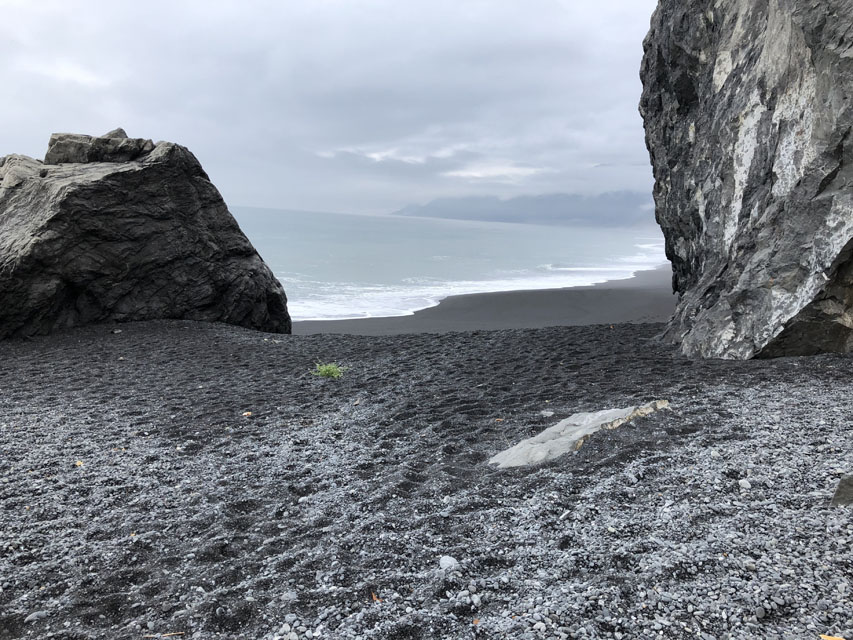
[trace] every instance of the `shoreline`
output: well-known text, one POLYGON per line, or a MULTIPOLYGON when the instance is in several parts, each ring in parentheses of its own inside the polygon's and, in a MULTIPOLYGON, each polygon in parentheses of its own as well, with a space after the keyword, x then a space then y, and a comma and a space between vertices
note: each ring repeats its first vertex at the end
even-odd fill
POLYGON ((532 328, 602 324, 666 322, 674 311, 676 298, 671 292, 671 272, 668 264, 655 269, 638 271, 631 278, 608 281, 593 285, 552 289, 506 291, 448 296, 434 306, 419 310, 412 315, 338 320, 310 320, 293 322, 293 335, 334 334, 363 335, 395 335, 413 333, 443 333, 461 331, 532 328))

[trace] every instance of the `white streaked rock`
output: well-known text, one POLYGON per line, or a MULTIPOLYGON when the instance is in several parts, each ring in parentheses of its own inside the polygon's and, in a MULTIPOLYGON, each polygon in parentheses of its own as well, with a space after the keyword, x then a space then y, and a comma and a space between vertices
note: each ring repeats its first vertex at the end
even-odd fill
POLYGON ((665 400, 658 400, 644 405, 610 409, 593 412, 585 412, 575 413, 533 437, 524 440, 492 457, 488 462, 503 468, 531 465, 556 458, 568 452, 578 450, 592 434, 603 429, 613 429, 635 419, 669 407, 669 402, 665 400))

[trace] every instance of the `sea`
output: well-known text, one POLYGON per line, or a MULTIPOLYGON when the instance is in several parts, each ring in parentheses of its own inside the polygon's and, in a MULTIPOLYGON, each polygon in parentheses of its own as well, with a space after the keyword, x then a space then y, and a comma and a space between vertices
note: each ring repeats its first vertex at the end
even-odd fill
POLYGON ((241 207, 230 208, 244 232, 284 286, 287 295, 289 312, 295 321, 404 316, 435 305, 450 295, 573 287, 632 277, 638 271, 656 268, 666 262, 663 238, 658 227, 636 228, 546 226, 520 223, 488 222, 399 216, 323 213, 241 207))

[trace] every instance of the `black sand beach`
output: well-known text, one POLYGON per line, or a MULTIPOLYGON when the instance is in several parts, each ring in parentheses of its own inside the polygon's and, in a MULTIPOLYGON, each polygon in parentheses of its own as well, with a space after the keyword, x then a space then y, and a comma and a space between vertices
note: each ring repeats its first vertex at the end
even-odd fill
POLYGON ((455 296, 444 299, 437 306, 418 311, 409 316, 332 321, 303 321, 294 323, 294 334, 336 333, 362 335, 391 335, 412 333, 532 328, 632 322, 664 322, 671 316, 676 302, 671 285, 671 268, 667 265, 658 269, 637 272, 633 278, 606 282, 594 286, 528 291, 516 291, 455 296))
MULTIPOLYGON (((760 361, 688 361, 654 339, 661 324, 626 324, 378 336, 338 335, 282 336, 215 324, 164 321, 82 328, 32 340, 0 342, 0 637, 75 640, 130 638, 257 639, 684 638, 816 638, 821 633, 853 638, 852 510, 827 505, 842 474, 852 468, 853 358, 840 355, 760 361), (575 412, 633 405, 666 398, 673 408, 592 437, 584 449, 539 466, 497 471, 488 457, 575 412), (340 380, 319 379, 310 373, 317 361, 341 363, 347 370, 340 380)), ((608 309, 619 310, 627 299, 613 289, 608 309)))

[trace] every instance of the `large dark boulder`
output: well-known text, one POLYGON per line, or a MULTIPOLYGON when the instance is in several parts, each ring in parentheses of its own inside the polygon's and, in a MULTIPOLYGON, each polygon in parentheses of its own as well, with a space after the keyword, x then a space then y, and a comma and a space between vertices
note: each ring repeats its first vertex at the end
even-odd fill
POLYGON ((0 338, 48 333, 59 328, 98 322, 156 319, 186 319, 223 322, 271 332, 290 333, 291 325, 283 288, 239 228, 214 185, 191 152, 178 144, 129 138, 119 129, 101 137, 60 134, 52 135, 45 163, 19 154, 0 157, 0 338))
POLYGON ((657 219, 665 236, 667 254, 672 263, 674 288, 680 295, 676 312, 665 333, 689 355, 734 358, 853 350, 853 61, 853 15, 850 0, 660 0, 644 45, 642 112, 654 174, 657 219))

